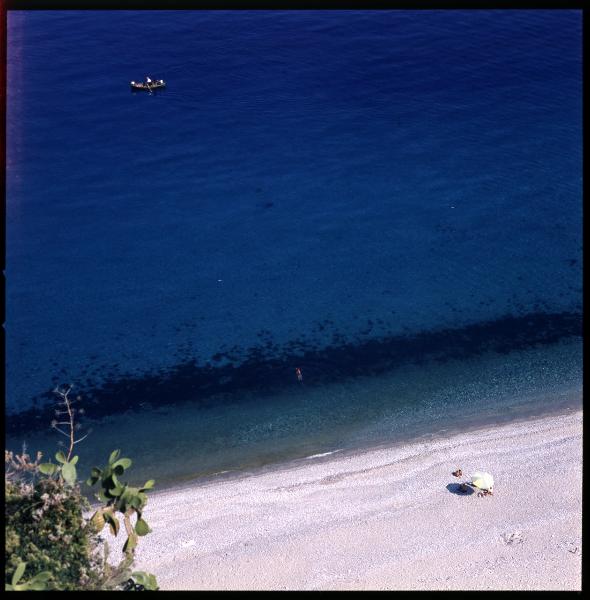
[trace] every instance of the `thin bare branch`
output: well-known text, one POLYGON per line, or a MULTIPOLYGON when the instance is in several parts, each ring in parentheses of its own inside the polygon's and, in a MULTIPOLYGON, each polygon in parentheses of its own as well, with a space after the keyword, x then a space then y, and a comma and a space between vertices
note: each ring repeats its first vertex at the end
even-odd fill
MULTIPOLYGON (((57 404, 64 407, 64 410, 54 410, 55 416, 67 415, 68 420, 58 422, 55 418, 51 423, 51 427, 69 439, 69 447, 67 451, 66 461, 69 462, 72 456, 74 445, 85 439, 91 433, 91 429, 85 436, 75 440, 75 432, 81 428, 81 424, 75 423, 75 416, 78 414, 84 414, 84 408, 72 408, 73 404, 82 400, 82 396, 78 395, 73 399, 69 399, 69 394, 75 385, 70 384, 62 389, 57 385, 53 392, 59 397, 57 404), (61 429, 59 425, 67 426, 69 433, 61 429)), ((60 440, 57 444, 63 447, 65 444, 60 440)))
POLYGON ((55 426, 53 428, 64 435, 65 436, 69 438, 70 437, 69 434, 63 431, 59 428, 55 426))

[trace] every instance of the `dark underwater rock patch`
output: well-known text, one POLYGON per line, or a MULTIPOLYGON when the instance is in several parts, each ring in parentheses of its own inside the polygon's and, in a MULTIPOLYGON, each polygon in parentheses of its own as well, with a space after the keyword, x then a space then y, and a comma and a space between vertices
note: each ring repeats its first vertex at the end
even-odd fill
MULTIPOLYGON (((234 347, 217 353, 203 364, 191 359, 182 360, 173 368, 156 370, 141 375, 121 373, 118 364, 94 380, 87 378, 84 384, 75 381, 77 394, 81 395, 89 417, 97 418, 136 409, 143 405, 162 406, 188 402, 203 402, 214 396, 231 395, 234 403, 240 392, 272 393, 298 384, 295 374, 295 367, 302 367, 305 386, 325 384, 350 377, 382 374, 408 364, 423 364, 429 360, 442 361, 472 357, 487 351, 506 353, 540 344, 551 344, 568 337, 582 335, 582 313, 554 313, 541 312, 520 316, 507 315, 495 320, 469 325, 461 328, 426 331, 411 335, 401 335, 348 343, 342 334, 334 333, 332 346, 319 347, 302 340, 294 340, 280 347, 270 341, 270 332, 264 331, 265 343, 249 348, 234 347)), ((14 434, 48 427, 53 415, 55 395, 50 389, 35 399, 36 408, 7 416, 6 431, 14 434)))

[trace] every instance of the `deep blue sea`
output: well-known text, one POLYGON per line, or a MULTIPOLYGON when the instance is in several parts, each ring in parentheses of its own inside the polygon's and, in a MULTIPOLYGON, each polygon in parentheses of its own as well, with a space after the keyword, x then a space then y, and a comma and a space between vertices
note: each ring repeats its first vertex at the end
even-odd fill
POLYGON ((137 473, 155 474, 163 484, 221 471, 244 469, 319 453, 384 443, 567 409, 580 405, 582 378, 582 13, 576 10, 180 11, 9 11, 7 71, 6 378, 7 445, 52 448, 60 436, 49 428, 54 386, 73 382, 86 411, 82 425, 94 430, 79 449, 88 462, 103 461, 116 446, 135 459, 137 473), (165 79, 166 89, 152 93, 130 91, 130 80, 165 79))

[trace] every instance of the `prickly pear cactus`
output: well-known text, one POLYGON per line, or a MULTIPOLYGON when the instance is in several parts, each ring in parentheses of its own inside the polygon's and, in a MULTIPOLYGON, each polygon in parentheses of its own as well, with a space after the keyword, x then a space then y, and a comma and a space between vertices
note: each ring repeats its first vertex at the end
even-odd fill
POLYGON ((38 591, 42 591, 47 589, 47 583, 52 577, 51 573, 47 571, 41 572, 28 581, 21 581, 23 575, 26 569, 27 562, 20 562, 13 574, 11 584, 5 584, 5 591, 27 591, 31 590, 38 591))
POLYGON ((39 464, 39 471, 44 474, 51 476, 56 475, 64 480, 69 487, 76 485, 77 477, 76 465, 79 458, 77 455, 73 457, 68 461, 65 455, 60 451, 58 451, 55 456, 56 460, 62 464, 46 463, 39 464))
POLYGON ((97 499, 105 504, 92 517, 91 524, 97 531, 101 531, 108 522, 112 533, 117 536, 119 528, 119 521, 114 513, 121 513, 127 535, 127 539, 123 548, 125 554, 133 554, 138 541, 138 537, 146 535, 152 530, 142 516, 142 512, 148 500, 146 492, 154 486, 154 480, 149 480, 141 487, 130 487, 127 482, 123 483, 120 479, 132 464, 131 458, 120 458, 120 450, 116 450, 111 453, 106 466, 102 469, 95 467, 91 470, 91 475, 86 482, 90 487, 100 483, 100 488, 96 495, 97 499), (131 516, 136 515, 135 526, 131 521, 131 516))

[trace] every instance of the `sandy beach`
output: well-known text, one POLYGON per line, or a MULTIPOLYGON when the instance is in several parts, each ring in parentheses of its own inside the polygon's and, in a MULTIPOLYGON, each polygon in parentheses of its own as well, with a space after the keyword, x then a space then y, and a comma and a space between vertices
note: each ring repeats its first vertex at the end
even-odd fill
MULTIPOLYGON (((313 458, 271 470, 152 494, 144 515, 154 531, 139 541, 136 567, 156 574, 162 589, 177 590, 447 590, 581 590, 582 483, 582 411, 569 414, 469 432, 442 439, 352 454, 339 453, 313 458), (495 477, 494 495, 483 497, 457 494, 457 485, 477 469, 491 472, 495 477), (465 477, 457 479, 450 473, 460 467, 465 477)), ((113 541, 113 551, 123 543, 113 541)))

